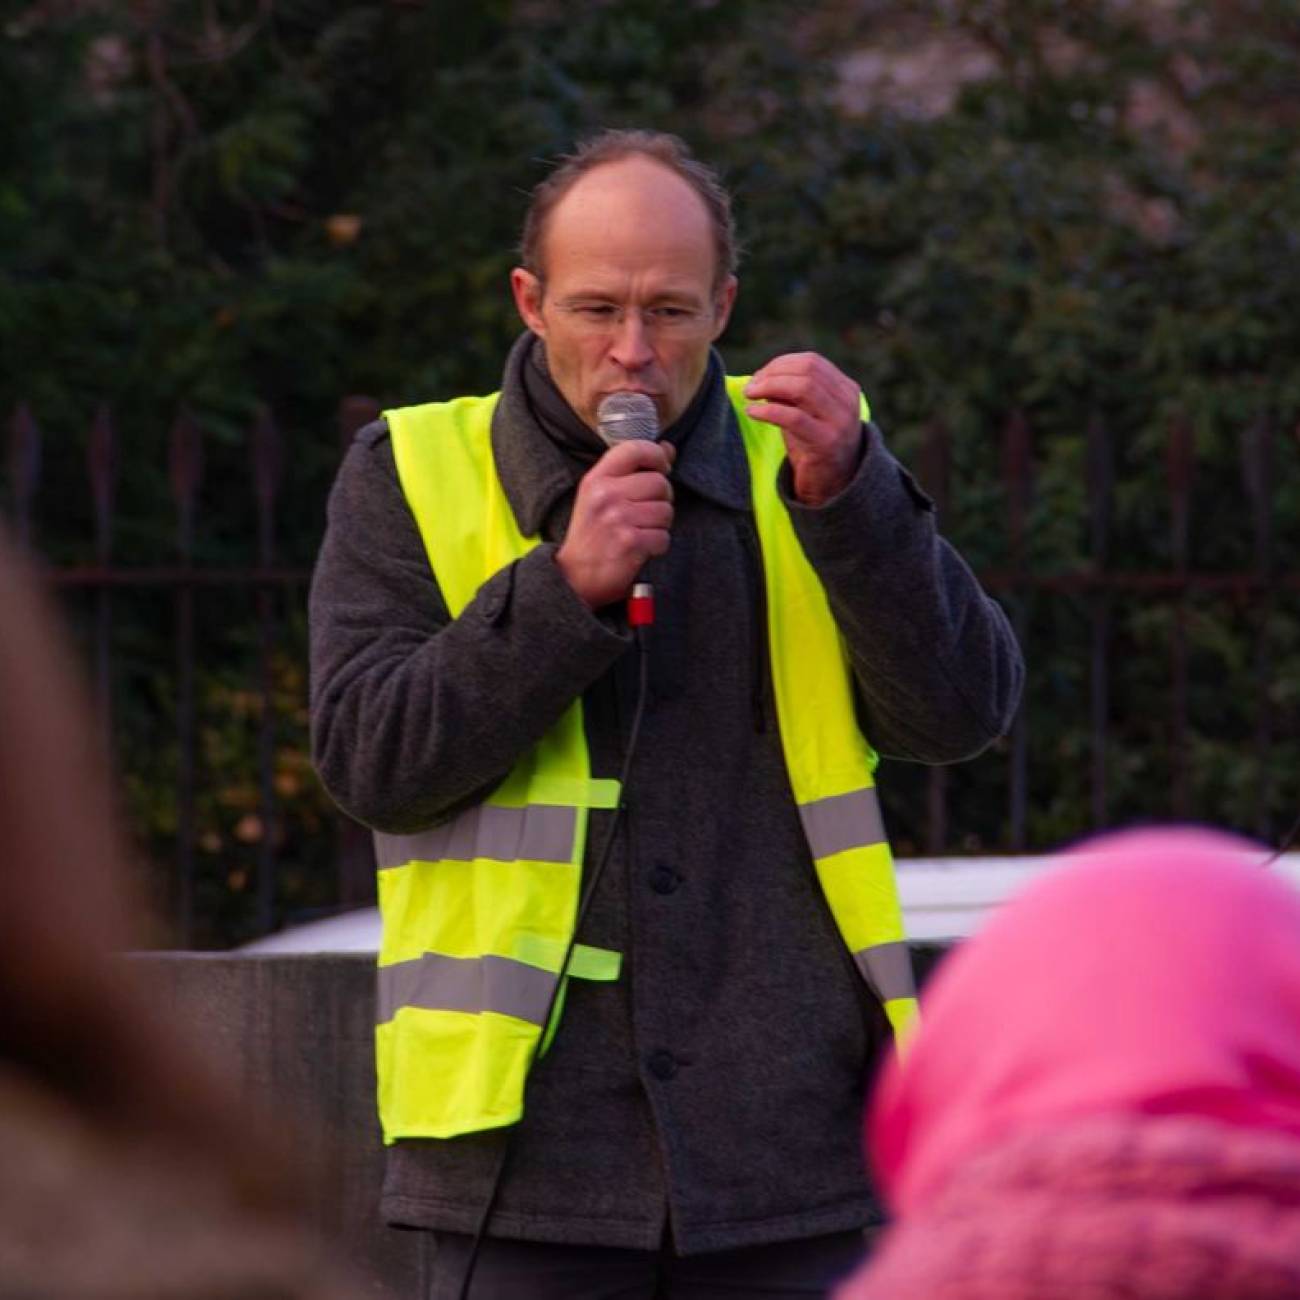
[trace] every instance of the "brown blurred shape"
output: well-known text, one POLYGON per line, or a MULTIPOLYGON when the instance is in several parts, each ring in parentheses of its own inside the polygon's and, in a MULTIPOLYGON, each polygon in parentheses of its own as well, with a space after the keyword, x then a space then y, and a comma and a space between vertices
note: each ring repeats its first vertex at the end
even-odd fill
POLYGON ((288 1154, 266 1124, 245 1114, 183 1027, 162 1015, 127 953, 141 938, 127 850, 115 817, 106 767, 64 638, 27 562, 0 532, 0 1146, 0 1293, 30 1296, 343 1296, 338 1264, 323 1261, 301 1225, 288 1154))

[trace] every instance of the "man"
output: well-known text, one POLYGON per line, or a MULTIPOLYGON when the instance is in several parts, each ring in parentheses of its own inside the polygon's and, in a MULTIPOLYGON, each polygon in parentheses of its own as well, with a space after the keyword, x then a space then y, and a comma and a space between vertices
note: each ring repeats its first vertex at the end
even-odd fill
POLYGON ((778 356, 745 383, 727 380, 714 350, 738 292, 729 199, 673 136, 610 131, 583 146, 535 191, 511 288, 527 330, 508 357, 500 396, 395 410, 360 434, 339 476, 312 594, 314 750, 322 780, 344 809, 376 828, 384 925, 378 1026, 380 1106, 389 1153, 383 1208, 389 1221, 437 1233, 436 1295, 453 1295, 484 1208, 495 1196, 473 1296, 703 1295, 712 1279, 768 1296, 814 1294, 851 1265, 876 1214, 857 1139, 866 1080, 894 1022, 907 1021, 911 989, 889 860, 872 788, 873 751, 936 763, 973 755, 1008 726, 1023 670, 1007 621, 935 530, 932 506, 865 420, 858 385, 816 354, 778 356), (598 435, 600 402, 616 391, 647 394, 664 436, 606 447, 598 435), (621 602, 643 570, 658 590, 658 618, 636 653, 621 602), (575 934, 580 888, 604 868, 575 934), (562 969, 562 1018, 552 1003, 562 969))

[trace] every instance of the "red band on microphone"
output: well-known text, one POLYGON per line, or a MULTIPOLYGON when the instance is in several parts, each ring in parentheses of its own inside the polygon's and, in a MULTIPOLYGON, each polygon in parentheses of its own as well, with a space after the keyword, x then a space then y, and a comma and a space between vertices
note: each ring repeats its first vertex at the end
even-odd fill
POLYGON ((650 583, 638 582, 633 587, 627 602, 627 614, 629 626, 633 628, 652 625, 654 621, 654 596, 653 587, 650 583))

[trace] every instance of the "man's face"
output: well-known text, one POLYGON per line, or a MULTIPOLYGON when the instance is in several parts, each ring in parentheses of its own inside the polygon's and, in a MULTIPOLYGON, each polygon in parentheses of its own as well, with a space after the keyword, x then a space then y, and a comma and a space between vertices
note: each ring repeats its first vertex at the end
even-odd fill
POLYGON ((734 276, 716 287, 714 242, 707 208, 689 184, 654 160, 634 157, 598 166, 577 181, 550 213, 541 250, 543 280, 519 267, 512 272, 512 287, 523 322, 545 341, 550 374, 566 400, 587 425, 596 429, 598 405, 611 391, 645 392, 655 402, 662 428, 671 424, 692 401, 706 370, 710 347, 726 325, 737 288, 734 276))

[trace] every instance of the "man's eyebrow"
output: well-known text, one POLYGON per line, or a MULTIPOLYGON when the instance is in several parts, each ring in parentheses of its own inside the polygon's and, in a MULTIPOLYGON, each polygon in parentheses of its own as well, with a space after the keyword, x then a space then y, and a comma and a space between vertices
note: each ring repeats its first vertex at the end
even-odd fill
POLYGON ((708 295, 701 295, 693 289, 674 289, 670 288, 651 295, 648 301, 652 303, 681 303, 695 305, 707 300, 708 295))
MULTIPOLYGON (((669 287, 657 291, 646 298, 645 303, 649 305, 672 303, 695 306, 709 300, 710 295, 702 295, 694 289, 669 287)), ((594 287, 579 288, 558 299, 561 304, 568 305, 574 303, 596 301, 622 304, 622 296, 614 290, 594 287)))

